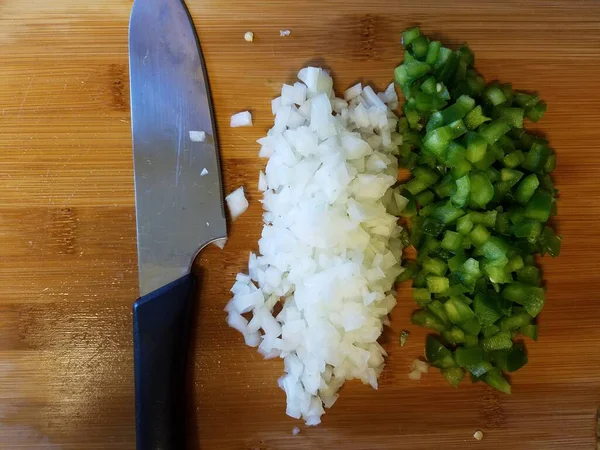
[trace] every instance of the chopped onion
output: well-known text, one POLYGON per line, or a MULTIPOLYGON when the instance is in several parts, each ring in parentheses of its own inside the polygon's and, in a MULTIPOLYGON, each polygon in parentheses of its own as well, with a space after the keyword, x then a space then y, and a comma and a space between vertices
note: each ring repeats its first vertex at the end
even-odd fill
POLYGON ((413 371, 408 374, 409 379, 416 381, 416 380, 420 380, 422 375, 422 372, 416 369, 413 370, 413 371))
POLYGON ((250 42, 252 42, 254 38, 254 33, 250 31, 249 31, 245 33, 244 36, 245 41, 250 42))
POLYGON ((344 98, 346 101, 350 101, 358 96, 362 93, 362 85, 361 83, 357 83, 357 84, 347 89, 344 93, 344 98))
POLYGON ((473 436, 476 440, 481 441, 483 438, 483 432, 481 430, 477 430, 474 434, 473 436))
POLYGON ((205 168, 203 168, 200 174, 202 176, 206 176, 208 174, 208 170, 205 168))
POLYGON ((266 177, 263 171, 261 170, 259 174, 258 189, 259 191, 263 192, 267 190, 268 189, 268 185, 266 177))
POLYGON ((233 221, 234 221, 242 214, 247 210, 249 204, 245 196, 243 187, 240 187, 225 197, 226 202, 228 207, 233 221))
POLYGON ((191 141, 194 142, 204 142, 206 138, 206 133, 203 131, 189 131, 189 136, 191 141))
POLYGON ((427 362, 419 360, 420 359, 415 359, 412 364, 410 368, 415 369, 423 373, 428 373, 429 365, 427 362))
POLYGON ((288 36, 292 33, 291 32, 290 30, 280 30, 280 37, 288 36))
MULTIPOLYGON (((404 198, 396 198, 391 188, 396 182, 398 141, 395 116, 375 93, 359 84, 346 91, 343 99, 334 97, 333 80, 325 70, 308 66, 297 74, 302 83, 283 86, 280 97, 273 101, 274 127, 259 141, 261 157, 268 158, 265 171, 259 173, 258 189, 263 192, 263 231, 258 243, 259 255, 251 253, 248 265, 248 275, 239 274, 231 290, 233 297, 225 309, 231 317, 230 324, 241 331, 246 345, 253 346, 266 358, 283 357, 285 374, 277 382, 286 394, 286 413, 293 418, 303 418, 307 425, 318 425, 325 410, 336 402, 339 390, 346 380, 358 379, 377 390, 387 353, 377 341, 396 301, 393 288, 396 277, 404 270, 400 265, 402 246, 397 218, 386 211, 390 204, 396 212, 404 198), (245 325, 237 315, 251 314, 251 320, 245 325), (279 314, 274 312, 277 302, 282 303, 279 314)), ((422 376, 417 369, 414 376, 422 376)))
POLYGON ((237 113, 231 116, 230 127, 239 127, 252 126, 252 117, 250 111, 242 111, 244 112, 237 113))
POLYGON ((299 434, 300 432, 300 428, 298 427, 294 427, 292 430, 292 434, 295 436, 299 434))

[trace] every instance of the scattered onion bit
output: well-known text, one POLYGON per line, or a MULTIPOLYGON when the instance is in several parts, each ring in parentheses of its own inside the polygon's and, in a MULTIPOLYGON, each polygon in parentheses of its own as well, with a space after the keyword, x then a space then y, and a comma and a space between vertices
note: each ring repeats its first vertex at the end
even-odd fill
POLYGON ((294 427, 292 431, 292 434, 295 436, 299 434, 300 430, 300 428, 298 427, 294 427))
POLYGON ((419 360, 420 359, 415 359, 412 364, 410 368, 415 369, 423 373, 428 373, 429 365, 427 362, 419 360))
POLYGON ((206 133, 203 131, 196 131, 190 130, 189 133, 190 140, 193 142, 204 142, 206 138, 206 133))
POLYGON ((413 380, 414 381, 420 380, 422 375, 422 372, 417 369, 414 369, 413 371, 408 374, 409 379, 413 380))
POLYGON ((244 194, 244 188, 240 187, 228 195, 225 199, 233 221, 234 221, 242 214, 246 211, 249 205, 247 200, 244 194))
POLYGON ((481 441, 483 438, 483 432, 481 430, 477 430, 474 434, 473 436, 477 441, 481 441))
POLYGON ((253 32, 249 31, 245 33, 244 36, 245 41, 250 42, 252 42, 254 38, 254 36, 253 32))
POLYGON ((231 128, 237 127, 252 126, 252 117, 250 111, 242 111, 244 112, 237 113, 231 116, 230 123, 231 128))
POLYGON ((289 36, 291 33, 291 31, 289 30, 280 30, 280 37, 282 37, 289 36))

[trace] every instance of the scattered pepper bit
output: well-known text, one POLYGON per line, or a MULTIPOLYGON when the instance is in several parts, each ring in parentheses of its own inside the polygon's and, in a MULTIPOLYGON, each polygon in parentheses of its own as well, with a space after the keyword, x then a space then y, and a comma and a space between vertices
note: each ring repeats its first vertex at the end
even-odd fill
POLYGON ((410 332, 406 330, 402 330, 400 334, 399 343, 400 341, 400 346, 403 347, 406 343, 410 334, 410 332))
POLYGON ((483 438, 483 432, 481 430, 477 430, 474 434, 473 436, 477 441, 481 441, 483 438))

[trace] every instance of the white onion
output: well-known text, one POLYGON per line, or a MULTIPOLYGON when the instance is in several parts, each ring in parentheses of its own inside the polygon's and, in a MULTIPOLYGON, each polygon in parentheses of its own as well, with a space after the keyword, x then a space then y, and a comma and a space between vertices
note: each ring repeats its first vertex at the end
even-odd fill
POLYGON ((206 138, 206 133, 203 131, 194 131, 190 130, 189 133, 190 140, 193 142, 204 142, 206 138))
POLYGON ((252 126, 252 117, 250 111, 242 111, 244 112, 237 113, 231 116, 230 127, 239 127, 252 126))
POLYGON ((205 168, 203 168, 200 174, 202 176, 206 176, 208 174, 208 170, 205 168))
MULTIPOLYGON (((377 341, 396 301, 393 289, 395 279, 403 270, 400 265, 402 246, 397 218, 388 212, 405 206, 405 199, 390 188, 397 180, 398 135, 395 131, 396 119, 383 101, 393 98, 387 92, 379 96, 370 88, 359 84, 347 90, 343 100, 334 96, 332 78, 321 68, 307 67, 298 72, 301 83, 283 86, 280 96, 272 102, 275 126, 259 141, 260 156, 268 159, 265 171, 259 174, 258 189, 263 192, 264 226, 258 245, 260 255, 250 254, 247 275, 239 273, 231 290, 233 297, 226 308, 230 325, 241 332, 247 345, 255 347, 266 358, 283 357, 285 374, 277 382, 287 397, 286 413, 295 418, 304 418, 306 425, 317 425, 323 412, 337 401, 339 389, 346 380, 358 379, 376 389, 387 353, 377 341), (274 306, 282 302, 281 310, 274 318, 274 306), (249 323, 240 315, 251 312, 249 323)), ((227 201, 234 200, 232 214, 245 209, 242 190, 227 201)))
POLYGON ((228 195, 225 199, 232 218, 234 221, 242 214, 246 211, 249 205, 244 193, 244 188, 240 187, 228 195))
POLYGON ((417 369, 415 369, 408 374, 409 379, 413 380, 414 381, 420 380, 422 375, 422 372, 417 369))
POLYGON ((252 42, 254 39, 254 33, 250 31, 249 31, 245 33, 244 36, 245 41, 250 42, 252 42))

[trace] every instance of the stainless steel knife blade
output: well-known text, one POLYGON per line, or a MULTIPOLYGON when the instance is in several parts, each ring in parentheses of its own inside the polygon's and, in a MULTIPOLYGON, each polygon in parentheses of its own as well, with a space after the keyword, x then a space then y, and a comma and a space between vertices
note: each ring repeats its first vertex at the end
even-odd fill
POLYGON ((175 280, 188 273, 195 256, 207 243, 226 237, 226 225, 216 131, 205 67, 196 33, 188 12, 182 0, 135 0, 131 18, 129 39, 132 124, 135 182, 140 297, 175 280), (207 134, 205 142, 191 142, 189 131, 203 131, 207 134))

